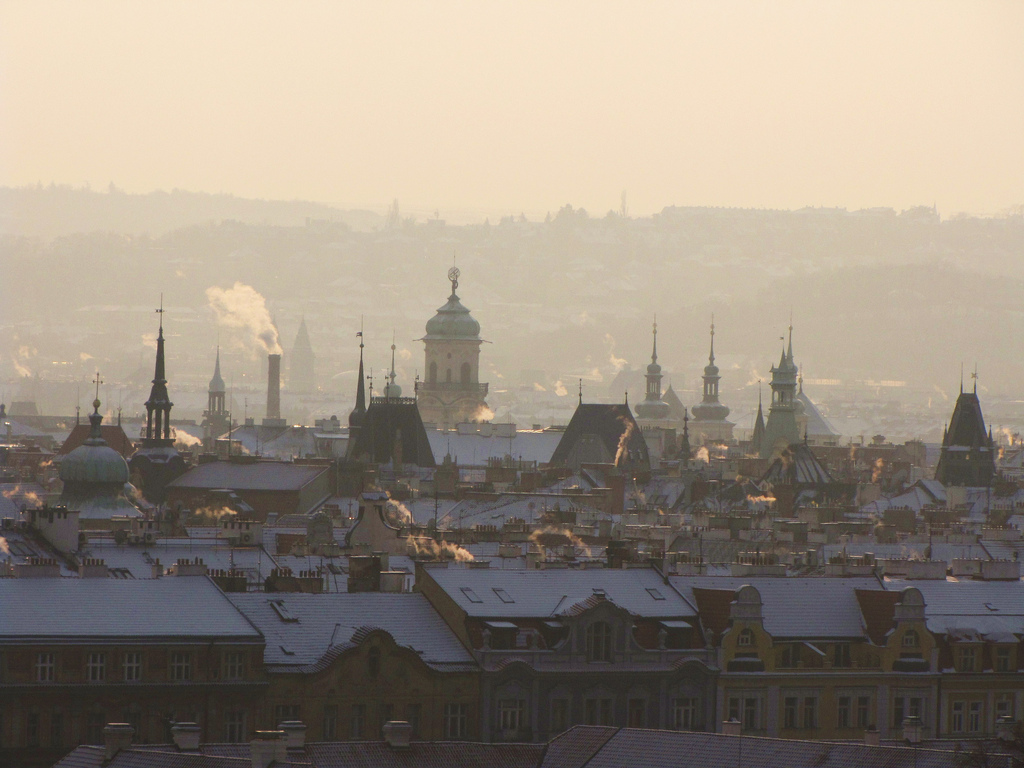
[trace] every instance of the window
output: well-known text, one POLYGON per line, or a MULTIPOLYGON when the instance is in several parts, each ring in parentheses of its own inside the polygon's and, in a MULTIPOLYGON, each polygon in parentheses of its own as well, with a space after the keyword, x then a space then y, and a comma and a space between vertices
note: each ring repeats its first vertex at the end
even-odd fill
POLYGON ((906 648, 916 648, 919 644, 919 638, 918 633, 914 630, 909 630, 902 636, 902 646, 906 648))
POLYGON ((422 705, 419 703, 409 703, 406 708, 406 720, 412 728, 412 736, 416 738, 420 738, 421 717, 422 705))
POLYGON ((494 592, 503 603, 510 604, 516 601, 509 595, 505 589, 496 587, 492 589, 494 592))
POLYGON ((471 366, 467 361, 461 364, 460 375, 461 384, 465 386, 471 384, 471 366))
POLYGON ((380 669, 380 663, 381 652, 379 647, 374 646, 368 649, 367 662, 369 676, 374 679, 379 675, 380 669))
POLYGON ((955 733, 961 733, 965 731, 965 702, 961 701, 955 701, 952 705, 950 724, 950 730, 955 733))
POLYGON ((870 723, 870 696, 857 696, 857 726, 862 729, 868 727, 870 723))
POLYGON ((847 696, 842 696, 838 698, 837 709, 837 728, 850 728, 851 698, 847 696))
POLYGON ((476 594, 472 588, 468 587, 462 587, 461 591, 471 603, 483 603, 483 600, 476 594))
POLYGON ((87 658, 86 673, 86 680, 89 682, 102 682, 105 678, 105 667, 106 657, 104 653, 93 652, 88 654, 87 658))
POLYGON ((244 661, 242 652, 232 651, 223 653, 222 662, 222 677, 226 680, 239 680, 243 678, 244 674, 244 661))
POLYGON ((429 368, 429 380, 431 384, 436 384, 437 380, 437 366, 436 362, 431 362, 429 368))
POLYGON ((798 709, 798 697, 786 697, 784 700, 784 706, 783 727, 792 729, 797 727, 798 709))
POLYGON ((102 745, 104 741, 103 736, 103 732, 106 722, 106 718, 104 714, 100 712, 92 712, 87 715, 86 722, 86 743, 93 745, 102 745))
POLYGON ((646 725, 646 700, 641 698, 628 699, 627 706, 627 726, 635 728, 644 728, 646 725))
POLYGON ((524 724, 525 700, 519 699, 503 699, 499 701, 498 710, 498 723, 499 731, 510 734, 518 732, 524 724))
POLYGON ((893 727, 900 727, 904 719, 908 717, 916 717, 924 720, 923 701, 922 697, 896 697, 893 702, 893 719, 892 723, 893 727))
POLYGON ((445 703, 443 722, 444 738, 451 740, 461 740, 468 737, 468 704, 460 703, 445 703))
POLYGON ((697 729, 697 699, 693 697, 683 697, 674 699, 673 706, 673 725, 676 730, 689 731, 697 729))
POLYGON ((584 719, 586 725, 593 725, 610 726, 612 723, 612 700, 607 698, 589 698, 584 701, 584 719))
POLYGON ((451 384, 452 380, 452 372, 451 368, 447 368, 446 371, 446 382, 451 384))
POLYGON ((958 648, 958 662, 957 667, 959 672, 974 672, 976 668, 976 663, 977 657, 976 648, 972 646, 958 648))
POLYGON ((362 704, 352 705, 350 723, 350 739, 359 739, 364 738, 366 729, 366 712, 365 705, 362 704))
POLYGON ((551 705, 551 734, 554 735, 565 731, 569 725, 569 700, 562 698, 552 700, 551 705))
POLYGON ((327 741, 333 741, 337 740, 338 705, 329 704, 324 706, 322 725, 322 740, 327 741))
POLYGON ((851 660, 850 647, 849 643, 839 643, 834 646, 834 651, 833 666, 837 668, 849 668, 851 665, 851 660))
POLYGON ((180 682, 192 680, 192 671, 191 654, 186 652, 175 652, 171 654, 171 680, 180 682))
MULTIPOLYGON (((379 719, 381 726, 394 720, 394 705, 390 703, 382 703, 380 706, 380 715, 379 719)), ((381 732, 380 738, 383 738, 383 732, 381 732)))
POLYGON ((805 697, 803 703, 803 729, 816 729, 818 725, 817 710, 817 697, 805 697))
POLYGON ((995 707, 995 713, 997 722, 1001 718, 1013 718, 1014 712, 1014 696, 1011 692, 1010 694, 1003 694, 996 700, 995 707))
POLYGON ((38 653, 35 667, 36 675, 36 682, 53 682, 55 678, 55 655, 52 653, 38 653))
POLYGON ((124 710, 123 715, 122 722, 132 725, 133 731, 133 741, 139 743, 143 743, 142 730, 142 714, 141 709, 137 704, 133 704, 124 710))
POLYGON ((787 668, 795 668, 799 666, 801 655, 801 646, 798 642, 784 645, 782 655, 781 666, 787 668))
POLYGON ((137 652, 129 652, 124 654, 123 659, 123 678, 125 682, 136 682, 141 680, 142 664, 142 654, 137 652))
POLYGON ((64 747, 64 725, 63 713, 59 711, 51 712, 50 723, 50 746, 54 748, 64 747))
POLYGON ((300 719, 300 704, 279 704, 274 707, 275 719, 274 721, 275 725, 289 721, 296 721, 300 719))
POLYGON ((28 713, 26 716, 26 746, 31 747, 37 747, 40 745, 39 728, 39 722, 40 718, 38 713, 28 713))
POLYGON ((607 622, 595 622, 586 629, 586 645, 587 661, 592 662, 610 662, 612 658, 612 628, 607 622))
POLYGON ((973 733, 979 733, 982 729, 982 702, 978 701, 972 701, 969 705, 967 726, 969 731, 973 733))
POLYGON ((760 701, 758 697, 750 696, 743 697, 733 697, 729 699, 729 719, 741 722, 743 729, 749 731, 760 730, 760 701))
POLYGON ((657 601, 662 601, 666 600, 665 596, 656 588, 647 588, 646 590, 653 599, 657 601))
POLYGON ((997 647, 995 651, 995 658, 994 667, 996 672, 1008 672, 1012 671, 1010 666, 1011 656, 1011 649, 1008 647, 997 647))
POLYGON ((741 630, 737 639, 737 645, 741 647, 748 647, 753 646, 754 642, 753 632, 748 628, 741 630))
POLYGON ((227 743, 241 743, 246 741, 248 735, 246 729, 246 712, 239 710, 229 710, 224 713, 224 738, 227 743))

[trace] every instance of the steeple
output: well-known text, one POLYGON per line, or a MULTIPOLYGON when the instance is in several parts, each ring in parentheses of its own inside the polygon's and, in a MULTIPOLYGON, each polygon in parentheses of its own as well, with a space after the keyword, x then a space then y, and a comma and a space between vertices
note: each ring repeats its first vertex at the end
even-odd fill
POLYGON ((149 398, 146 402, 147 416, 146 436, 144 446, 154 447, 156 441, 171 441, 170 428, 170 412, 173 404, 169 399, 165 369, 165 363, 164 340, 162 322, 163 309, 161 296, 160 308, 155 311, 160 315, 154 377, 149 398))
POLYGON ((203 415, 204 441, 204 446, 207 451, 213 451, 216 447, 216 440, 231 429, 230 417, 226 407, 226 386, 221 374, 218 344, 215 362, 215 370, 208 387, 208 406, 203 415))
POLYGON ((636 412, 639 418, 649 420, 658 420, 670 417, 671 407, 662 401, 661 382, 663 376, 661 367, 657 361, 657 324, 655 319, 652 331, 653 339, 651 363, 647 367, 646 378, 646 390, 644 400, 637 405, 636 412))
POLYGON ((395 362, 396 345, 393 331, 393 342, 391 346, 391 367, 387 377, 388 381, 385 385, 384 390, 384 394, 385 398, 392 399, 401 397, 401 387, 395 383, 396 375, 395 362))
POLYGON ((688 461, 692 455, 692 451, 689 439, 688 427, 689 415, 684 407, 683 416, 683 430, 679 448, 681 457, 684 461, 688 461))
POLYGON ((726 419, 731 409, 719 402, 719 385, 720 381, 719 368, 715 365, 714 344, 715 329, 714 318, 712 314, 710 329, 710 348, 708 365, 704 367, 703 380, 703 390, 701 402, 693 407, 694 416, 700 426, 698 431, 706 435, 705 439, 724 440, 731 439, 731 426, 726 426, 726 419))
POLYGON ((759 402, 752 435, 751 440, 751 446, 752 452, 760 452, 762 442, 764 437, 765 429, 765 422, 763 414, 761 384, 759 379, 759 402))
POLYGON ((359 339, 359 362, 357 378, 357 389, 355 406, 349 417, 350 428, 358 428, 366 411, 365 382, 363 355, 364 344, 363 341, 363 331, 361 325, 361 330, 356 334, 359 339))

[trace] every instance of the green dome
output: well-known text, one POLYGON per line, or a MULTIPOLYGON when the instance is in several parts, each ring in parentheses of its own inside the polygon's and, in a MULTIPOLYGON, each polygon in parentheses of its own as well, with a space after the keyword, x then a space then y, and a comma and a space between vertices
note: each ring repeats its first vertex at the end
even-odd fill
POLYGON ((425 340, 468 340, 479 341, 480 325, 470 314, 469 310, 461 304, 459 298, 453 291, 446 304, 438 309, 436 314, 427 322, 425 340))
POLYGON ((97 411, 89 416, 92 427, 90 436, 84 443, 67 454, 60 466, 60 479, 65 483, 117 483, 122 485, 129 481, 129 471, 127 463, 119 453, 108 446, 101 433, 100 426, 102 418, 97 411))

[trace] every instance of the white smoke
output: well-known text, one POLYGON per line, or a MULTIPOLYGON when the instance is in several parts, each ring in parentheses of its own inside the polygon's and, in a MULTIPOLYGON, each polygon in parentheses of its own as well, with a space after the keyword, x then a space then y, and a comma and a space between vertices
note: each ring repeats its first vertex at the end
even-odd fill
POLYGON ((555 384, 555 394, 559 397, 563 397, 567 395, 568 391, 561 380, 557 380, 555 384))
POLYGON ((217 315, 218 323, 226 327, 248 330, 254 340, 269 354, 282 354, 278 332, 274 325, 263 296, 251 286, 236 282, 232 288, 226 290, 214 285, 205 291, 210 306, 217 315))
POLYGON ((616 343, 615 340, 610 333, 606 333, 604 337, 605 342, 608 348, 608 360, 616 375, 627 365, 627 359, 616 357, 614 353, 616 343))

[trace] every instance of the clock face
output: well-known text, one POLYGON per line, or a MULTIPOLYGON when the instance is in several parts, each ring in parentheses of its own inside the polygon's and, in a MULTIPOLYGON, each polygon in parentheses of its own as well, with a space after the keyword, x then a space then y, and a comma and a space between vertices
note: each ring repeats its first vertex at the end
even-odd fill
POLYGON ((457 282, 460 275, 460 271, 457 267, 453 267, 448 270, 448 279, 453 282, 457 282))

